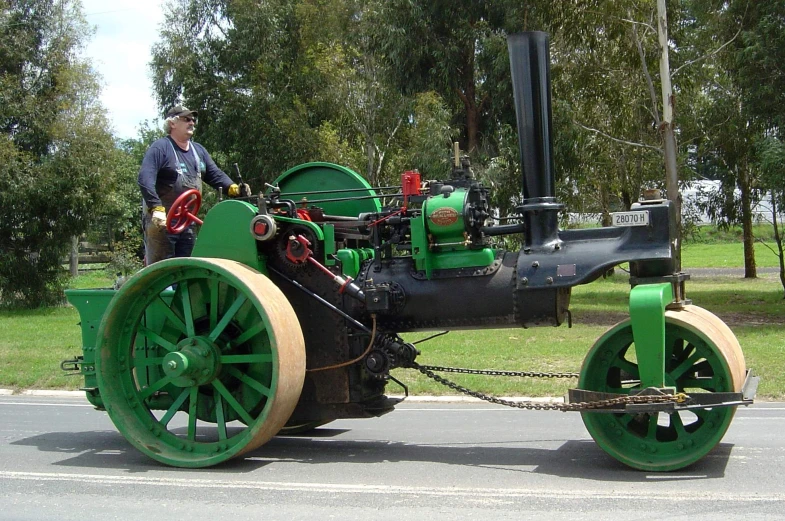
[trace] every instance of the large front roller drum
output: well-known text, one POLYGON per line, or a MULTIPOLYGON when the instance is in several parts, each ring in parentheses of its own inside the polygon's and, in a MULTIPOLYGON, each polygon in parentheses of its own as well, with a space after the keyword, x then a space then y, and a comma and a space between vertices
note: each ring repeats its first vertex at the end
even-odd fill
MULTIPOLYGON (((729 427, 735 412, 735 407, 716 407, 669 413, 633 414, 618 414, 583 412, 582 418, 590 434, 603 450, 618 460, 634 468, 650 471, 670 471, 685 467, 699 460, 718 444, 729 427)), ((696 306, 686 306, 682 311, 665 311, 665 385, 686 393, 709 392, 741 392, 746 374, 744 358, 737 340, 728 327, 712 313, 696 306)), ((595 344, 586 357, 581 372, 579 388, 592 391, 629 394, 631 390, 640 389, 639 375, 630 321, 624 321, 609 329, 595 344)))
POLYGON ((264 275, 240 263, 223 259, 175 258, 152 264, 130 279, 118 292, 107 309, 98 332, 97 374, 100 393, 113 422, 130 443, 155 460, 178 467, 204 467, 214 465, 257 448, 274 436, 286 423, 298 402, 305 374, 305 353, 303 337, 295 312, 279 289, 264 275))

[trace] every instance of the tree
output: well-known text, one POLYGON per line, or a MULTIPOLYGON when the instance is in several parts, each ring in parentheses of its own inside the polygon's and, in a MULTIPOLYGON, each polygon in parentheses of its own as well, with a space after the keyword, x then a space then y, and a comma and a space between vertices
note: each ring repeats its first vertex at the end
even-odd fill
POLYGON ((776 249, 775 253, 779 261, 779 276, 782 287, 785 291, 785 237, 783 237, 783 222, 782 217, 785 213, 785 145, 780 139, 770 136, 757 143, 757 154, 759 161, 762 185, 769 192, 771 204, 770 210, 771 222, 773 226, 776 249))
POLYGON ((37 306, 60 300, 64 272, 61 263, 74 235, 79 235, 87 229, 101 209, 106 192, 103 180, 111 176, 112 170, 108 161, 113 145, 107 123, 97 102, 98 87, 94 74, 86 63, 79 61, 77 52, 88 33, 78 3, 67 0, 5 0, 0 6, 0 27, 4 36, 0 44, 0 157, 0 301, 5 305, 37 306))
POLYGON ((169 20, 162 44, 155 49, 153 64, 157 92, 162 108, 179 100, 201 112, 197 140, 207 145, 220 164, 238 163, 254 187, 273 180, 284 170, 305 161, 328 160, 342 163, 365 175, 372 184, 384 184, 405 169, 418 168, 418 164, 407 163, 437 140, 441 140, 445 159, 449 151, 450 140, 421 131, 442 118, 442 102, 420 102, 394 88, 389 67, 372 43, 376 3, 366 0, 276 0, 265 3, 211 0, 180 0, 169 2, 169 20))
POLYGON ((179 101, 201 112, 196 139, 207 146, 219 165, 238 163, 246 181, 257 187, 271 181, 287 168, 314 158, 318 153, 318 137, 315 130, 324 119, 324 107, 319 105, 321 75, 308 54, 303 52, 300 36, 302 25, 295 0, 273 0, 260 3, 248 0, 169 0, 161 43, 154 47, 152 65, 156 92, 162 111, 179 101))
MULTIPOLYGON (((755 2, 747 0, 731 0, 716 8, 727 11, 723 19, 722 32, 727 38, 732 32, 739 37, 733 37, 731 49, 725 56, 729 73, 740 90, 740 103, 758 130, 757 164, 762 172, 762 189, 770 190, 773 206, 773 215, 780 259, 780 277, 785 288, 785 279, 783 273, 782 240, 777 226, 777 218, 783 207, 782 190, 784 179, 782 169, 783 149, 785 138, 785 72, 782 67, 785 57, 785 2, 755 2)), ((745 232, 745 260, 747 249, 747 237, 745 232)))
POLYGON ((760 193, 756 174, 759 166, 754 144, 768 135, 777 137, 785 110, 776 102, 784 100, 780 87, 785 87, 785 77, 778 67, 785 55, 780 45, 785 39, 785 30, 781 22, 785 14, 785 6, 780 2, 751 2, 747 0, 715 1, 708 2, 692 2, 691 9, 704 29, 696 31, 699 35, 697 39, 704 47, 707 64, 703 69, 708 73, 703 91, 705 111, 708 115, 703 130, 696 141, 699 153, 710 163, 720 165, 716 175, 723 183, 722 197, 716 200, 714 206, 716 216, 726 223, 741 223, 743 229, 745 277, 756 278, 752 208, 760 193), (737 189, 739 194, 738 201, 734 196, 737 189))
POLYGON ((512 105, 512 98, 495 96, 497 87, 509 93, 509 67, 507 61, 505 37, 507 33, 524 29, 524 16, 530 9, 515 2, 503 1, 498 2, 409 0, 379 0, 369 12, 375 29, 374 43, 385 58, 389 68, 394 73, 397 86, 404 94, 411 95, 422 92, 436 91, 452 110, 455 118, 461 129, 461 144, 463 149, 475 155, 494 140, 494 115, 500 115, 499 104, 508 110, 512 105))
POLYGON ((302 26, 302 45, 311 57, 323 80, 320 92, 321 100, 328 109, 319 133, 335 129, 339 131, 343 143, 348 146, 357 164, 356 170, 363 173, 372 185, 384 184, 382 177, 394 155, 400 153, 402 132, 411 113, 411 100, 402 95, 391 86, 388 71, 370 44, 371 21, 366 10, 366 2, 353 0, 336 0, 328 3, 305 1, 300 4, 298 11, 302 26), (325 32, 325 17, 339 20, 330 26, 333 31, 325 32))
POLYGON ((664 3, 600 0, 592 3, 554 3, 549 14, 555 43, 554 78, 554 97, 562 100, 573 129, 563 125, 574 136, 573 141, 581 147, 572 153, 580 158, 567 180, 572 189, 584 198, 594 196, 593 211, 601 211, 605 225, 610 223, 608 212, 617 209, 628 209, 640 196, 642 189, 667 186, 671 189, 669 197, 678 205, 678 194, 674 193, 678 157, 675 138, 680 131, 673 116, 674 92, 684 101, 692 96, 692 74, 683 74, 675 90, 670 87, 672 73, 669 63, 672 55, 676 63, 687 61, 688 47, 683 28, 684 7, 676 2, 669 6, 670 24, 664 20, 664 3))

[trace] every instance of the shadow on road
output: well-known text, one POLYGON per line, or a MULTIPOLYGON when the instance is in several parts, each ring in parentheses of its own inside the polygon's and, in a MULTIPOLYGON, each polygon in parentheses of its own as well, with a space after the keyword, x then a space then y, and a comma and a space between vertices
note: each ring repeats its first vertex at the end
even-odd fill
MULTIPOLYGON (((569 441, 554 449, 535 448, 522 446, 520 441, 508 442, 501 440, 492 443, 464 444, 447 443, 443 444, 408 443, 392 441, 344 440, 334 438, 348 431, 340 429, 320 428, 304 436, 276 437, 265 445, 243 457, 209 469, 209 473, 249 473, 276 462, 310 465, 342 463, 357 464, 412 462, 442 465, 474 466, 508 472, 532 473, 604 481, 635 482, 711 479, 723 477, 734 444, 720 443, 710 454, 688 468, 669 473, 652 473, 632 470, 607 455, 591 440, 569 441)), ((123 469, 131 473, 142 473, 152 470, 170 469, 175 472, 194 472, 189 469, 175 469, 153 461, 128 444, 121 434, 113 431, 91 431, 82 433, 64 432, 49 433, 14 441, 12 445, 31 446, 43 451, 73 455, 54 464, 69 467, 123 469)))

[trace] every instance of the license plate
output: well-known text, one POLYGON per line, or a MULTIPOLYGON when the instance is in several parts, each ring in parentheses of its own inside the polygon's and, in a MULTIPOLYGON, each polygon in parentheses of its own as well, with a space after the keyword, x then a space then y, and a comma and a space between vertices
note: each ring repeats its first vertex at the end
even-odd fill
POLYGON ((649 223, 649 211, 631 211, 629 212, 616 212, 611 214, 612 218, 612 225, 625 227, 634 226, 647 226, 649 223))

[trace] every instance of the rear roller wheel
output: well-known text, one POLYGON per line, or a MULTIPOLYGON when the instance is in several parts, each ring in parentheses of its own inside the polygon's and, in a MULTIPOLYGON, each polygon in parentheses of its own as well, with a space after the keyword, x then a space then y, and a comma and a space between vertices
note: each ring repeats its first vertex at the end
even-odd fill
MULTIPOLYGON (((618 460, 634 468, 650 471, 667 471, 680 469, 699 460, 719 443, 729 426, 735 413, 735 406, 667 413, 635 414, 582 413, 583 420, 590 434, 603 450, 618 460)), ((746 372, 743 355, 735 337, 727 326, 713 314, 696 306, 686 306, 683 310, 665 312, 665 385, 686 393, 709 392, 741 392, 746 372)), ((586 390, 626 394, 641 387, 630 321, 625 321, 609 329, 595 344, 586 357, 581 372, 579 387, 586 390)))
POLYGON ((295 312, 279 289, 266 277, 240 263, 222 259, 176 258, 159 262, 147 267, 125 284, 109 305, 99 330, 97 374, 100 392, 112 421, 131 444, 155 460, 178 467, 204 467, 214 465, 257 448, 274 436, 287 422, 299 399, 305 372, 304 340, 295 312))

